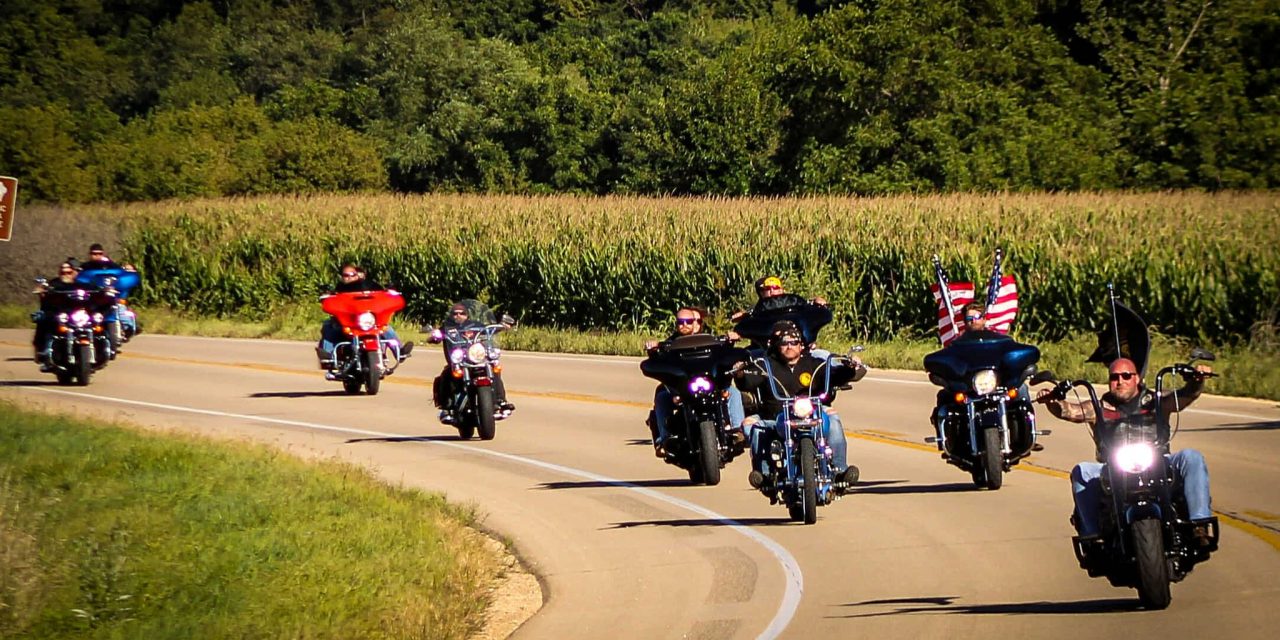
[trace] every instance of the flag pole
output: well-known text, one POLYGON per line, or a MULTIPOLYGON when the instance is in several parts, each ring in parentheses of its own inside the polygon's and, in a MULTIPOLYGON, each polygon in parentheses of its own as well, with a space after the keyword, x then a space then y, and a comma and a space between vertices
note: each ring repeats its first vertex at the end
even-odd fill
POLYGON ((1117 358, 1124 357, 1121 348, 1120 334, 1118 326, 1118 315, 1116 309, 1116 297, 1113 283, 1109 282, 1107 286, 1108 295, 1112 313, 1113 333, 1115 341, 1116 355, 1117 358))
POLYGON ((992 274, 989 281, 986 302, 987 311, 989 314, 991 309, 996 303, 998 297, 1002 275, 1002 266, 1003 252, 1001 248, 997 248, 994 257, 992 274))
MULTIPOLYGON (((933 256, 933 262, 940 289, 940 294, 948 315, 948 319, 952 326, 953 334, 959 332, 955 322, 955 313, 953 304, 951 299, 948 281, 942 268, 939 256, 935 253, 933 256)), ((942 337, 940 333, 939 339, 942 343, 942 337)))

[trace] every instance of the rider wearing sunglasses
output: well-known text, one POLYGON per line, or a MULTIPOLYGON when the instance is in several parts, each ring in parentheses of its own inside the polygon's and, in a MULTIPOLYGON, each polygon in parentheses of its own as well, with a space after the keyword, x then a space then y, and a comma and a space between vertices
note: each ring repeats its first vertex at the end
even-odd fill
MULTIPOLYGON (((767 355, 771 371, 778 384, 788 396, 808 395, 811 381, 826 374, 819 369, 827 363, 826 359, 815 357, 809 353, 798 326, 790 321, 779 321, 771 330, 767 355)), ((761 396, 760 413, 746 419, 744 428, 750 428, 752 468, 749 478, 750 485, 767 493, 771 492, 773 467, 766 458, 772 439, 776 438, 776 418, 783 410, 782 401, 766 390, 761 396)), ((833 465, 839 490, 845 491, 856 482, 859 474, 858 468, 847 464, 847 441, 840 418, 835 412, 827 409, 830 421, 827 439, 833 454, 833 465)), ((830 381, 831 389, 823 403, 828 406, 834 400, 836 387, 862 379, 868 370, 858 357, 851 357, 847 366, 840 361, 833 360, 830 381)), ((737 384, 745 391, 768 386, 768 379, 762 374, 745 373, 737 384)))
POLYGON ((45 293, 51 291, 98 290, 93 284, 77 282, 76 278, 79 273, 79 267, 74 258, 69 258, 60 264, 58 276, 37 287, 33 292, 40 297, 41 309, 31 315, 36 324, 33 342, 36 362, 42 365, 41 370, 45 372, 53 370, 50 360, 50 352, 55 325, 54 314, 45 308, 45 293))
MULTIPOLYGON (((701 308, 690 306, 683 306, 677 310, 674 320, 674 332, 664 341, 649 340, 645 344, 645 351, 650 354, 665 350, 673 341, 680 337, 702 333, 710 333, 704 323, 706 312, 701 308)), ((655 455, 660 458, 665 457, 666 453, 663 444, 668 434, 666 422, 673 411, 673 394, 665 385, 659 385, 655 391, 654 403, 655 455)), ((740 428, 745 416, 745 411, 740 391, 735 387, 729 387, 728 410, 730 421, 734 427, 740 428)), ((745 439, 740 430, 735 435, 745 439)))
MULTIPOLYGON (((383 291, 387 288, 368 278, 363 269, 351 263, 343 264, 339 272, 339 281, 331 290, 335 293, 343 293, 369 291, 383 291)), ((337 344, 348 340, 336 319, 330 317, 322 324, 320 341, 315 349, 322 369, 331 369, 334 365, 334 350, 337 344)), ((413 341, 402 344, 400 351, 400 362, 408 358, 413 348, 413 341)), ((382 339, 399 341, 398 336, 392 327, 388 326, 386 331, 382 334, 382 339)))
MULTIPOLYGON (((1201 394, 1207 374, 1212 372, 1211 367, 1200 363, 1195 366, 1196 374, 1189 376, 1185 385, 1158 398, 1143 383, 1135 363, 1127 358, 1118 358, 1110 364, 1108 372, 1108 392, 1100 398, 1105 420, 1116 420, 1127 417, 1154 413, 1159 401, 1162 418, 1186 408, 1201 394)), ((1086 460, 1076 465, 1070 474, 1077 516, 1074 520, 1079 535, 1083 538, 1097 537, 1099 533, 1099 507, 1102 497, 1101 480, 1102 463, 1086 460)), ((1212 515, 1207 466, 1201 453, 1194 449, 1184 449, 1173 454, 1165 453, 1170 463, 1180 476, 1190 518, 1194 522, 1209 519, 1212 515)), ((1056 398, 1052 389, 1042 389, 1037 396, 1037 401, 1043 403, 1059 419, 1077 423, 1094 423, 1095 414, 1091 403, 1070 401, 1056 398)), ((1196 543, 1206 547, 1212 544, 1208 525, 1198 525, 1195 530, 1196 543)))

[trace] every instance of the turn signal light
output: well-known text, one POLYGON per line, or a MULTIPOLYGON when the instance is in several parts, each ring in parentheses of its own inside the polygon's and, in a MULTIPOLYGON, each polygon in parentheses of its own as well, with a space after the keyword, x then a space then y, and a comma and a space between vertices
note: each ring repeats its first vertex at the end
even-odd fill
POLYGON ((954 399, 957 404, 964 404, 967 398, 965 393, 961 392, 958 392, 954 395, 954 399))
POLYGON ((501 374, 502 370, 502 369, 501 365, 493 365, 492 369, 495 375, 500 374, 501 374))
POLYGON ((452 372, 452 376, 457 379, 461 379, 463 377, 463 373, 461 369, 453 369, 452 372))
POLYGON ((1007 391, 1007 396, 1011 399, 1016 399, 1019 394, 1017 388, 1012 388, 1007 391))

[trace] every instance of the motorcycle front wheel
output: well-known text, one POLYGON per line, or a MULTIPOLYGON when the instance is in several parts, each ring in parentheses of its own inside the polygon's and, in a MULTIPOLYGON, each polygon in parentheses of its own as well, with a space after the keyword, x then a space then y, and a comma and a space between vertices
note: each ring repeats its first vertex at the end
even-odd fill
POLYGON ((801 439, 797 448, 798 464, 802 482, 797 499, 789 507, 789 513, 793 520, 802 521, 806 524, 816 524, 817 498, 817 476, 816 469, 817 459, 816 446, 811 438, 806 437, 801 439))
POLYGON ((718 485, 721 478, 719 459, 719 449, 716 434, 715 424, 708 420, 700 423, 699 427, 700 443, 698 460, 694 463, 702 467, 701 479, 708 486, 718 485))
POLYGON ((78 386, 85 386, 89 384, 92 371, 91 358, 92 360, 92 345, 82 344, 76 346, 76 360, 74 372, 75 381, 78 386))
POLYGON ((367 351, 362 354, 363 376, 363 382, 367 394, 372 396, 378 393, 382 376, 379 364, 380 354, 376 351, 367 351))
POLYGON ((492 387, 479 387, 476 394, 476 405, 478 428, 478 433, 481 440, 493 440, 496 434, 494 410, 495 401, 492 387))
POLYGON ((1000 432, 996 427, 983 430, 984 448, 982 461, 985 477, 984 485, 990 490, 997 490, 1001 488, 1003 477, 1003 457, 1000 432))
POLYGON ((1165 557, 1162 524, 1159 520, 1148 518, 1134 523, 1132 530, 1137 569, 1139 601, 1147 608, 1161 610, 1167 608, 1171 602, 1171 595, 1167 561, 1165 557))

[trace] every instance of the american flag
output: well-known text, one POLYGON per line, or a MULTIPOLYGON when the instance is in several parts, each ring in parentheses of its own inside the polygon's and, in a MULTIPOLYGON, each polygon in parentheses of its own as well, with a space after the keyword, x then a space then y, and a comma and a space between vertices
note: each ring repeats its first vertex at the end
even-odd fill
MULTIPOLYGON (((949 317, 947 307, 942 298, 940 284, 934 283, 930 287, 937 308, 938 334, 943 347, 947 346, 959 336, 958 330, 963 328, 963 307, 975 300, 975 286, 971 282, 948 282, 949 295, 954 313, 954 317, 949 317)), ((1009 332, 1017 313, 1017 291, 1014 276, 1005 275, 1000 278, 1000 285, 995 298, 995 303, 987 308, 987 328, 1005 334, 1009 332)))

